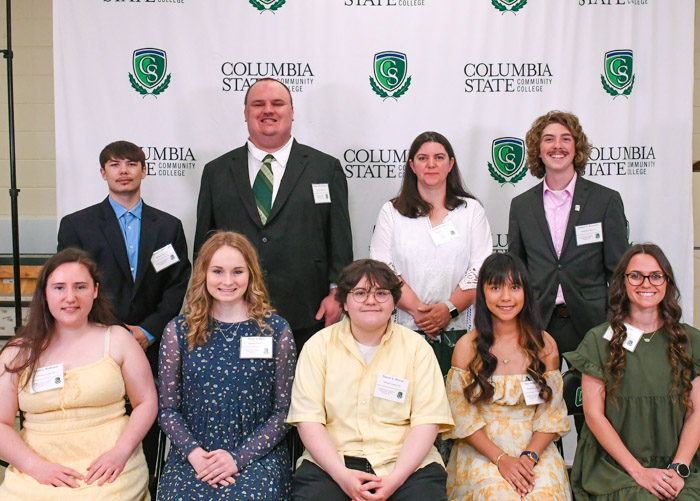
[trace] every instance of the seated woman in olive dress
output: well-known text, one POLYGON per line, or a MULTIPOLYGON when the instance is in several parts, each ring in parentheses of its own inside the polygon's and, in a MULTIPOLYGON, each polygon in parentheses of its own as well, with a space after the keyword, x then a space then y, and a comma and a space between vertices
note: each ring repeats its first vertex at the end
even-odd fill
POLYGON ((447 392, 455 423, 454 429, 442 437, 456 439, 448 464, 447 492, 450 500, 471 501, 571 501, 571 493, 563 460, 552 441, 570 431, 566 409, 562 396, 562 381, 556 344, 550 335, 542 330, 538 309, 524 264, 514 255, 505 253, 488 256, 481 268, 476 296, 475 329, 461 338, 455 347, 452 366, 447 379, 447 392))
POLYGON ((633 246, 622 257, 614 273, 610 287, 610 321, 590 330, 576 351, 563 354, 571 365, 582 373, 582 394, 586 424, 579 439, 571 477, 572 488, 577 501, 639 501, 661 499, 700 501, 700 378, 700 331, 680 322, 679 292, 670 263, 658 245, 646 243, 633 246))
POLYGON ((291 485, 291 468, 286 444, 283 439, 289 427, 283 422, 288 410, 296 360, 294 341, 288 323, 272 311, 255 250, 243 235, 223 231, 210 237, 200 250, 188 292, 185 314, 175 318, 166 326, 161 345, 159 373, 160 395, 159 424, 173 443, 159 485, 159 500, 283 500, 289 497, 291 485))

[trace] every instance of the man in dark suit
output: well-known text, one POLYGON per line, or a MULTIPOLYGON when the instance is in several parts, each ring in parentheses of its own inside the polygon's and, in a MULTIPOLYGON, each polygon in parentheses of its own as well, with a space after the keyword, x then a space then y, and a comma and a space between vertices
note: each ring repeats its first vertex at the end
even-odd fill
MULTIPOLYGON (((162 333, 167 323, 180 313, 191 270, 184 232, 180 219, 142 203, 140 191, 141 180, 146 176, 145 155, 141 148, 131 142, 117 141, 106 146, 100 154, 101 176, 108 184, 109 196, 100 203, 66 216, 61 220, 58 236, 58 251, 71 246, 86 250, 96 262, 101 276, 100 293, 109 295, 116 318, 128 328, 147 354, 154 375, 157 375, 159 345, 162 333)), ((144 438, 144 451, 152 472, 157 446, 157 424, 144 438)))
POLYGON ((341 270, 352 261, 352 242, 348 206, 347 182, 338 160, 322 152, 296 142, 291 133, 294 110, 290 90, 277 80, 267 78, 259 80, 249 88, 245 98, 244 114, 249 133, 247 144, 231 151, 208 163, 203 170, 199 195, 194 249, 195 254, 214 230, 230 230, 244 234, 257 249, 273 305, 290 324, 299 351, 307 339, 321 328, 337 321, 341 312, 334 298, 335 291, 333 283, 341 270))
POLYGON ((528 163, 531 174, 539 178, 544 178, 543 182, 514 198, 511 203, 508 234, 509 250, 524 261, 530 274, 546 330, 556 339, 560 354, 576 348, 588 330, 606 320, 608 286, 613 272, 627 246, 627 223, 621 198, 618 192, 582 178, 591 148, 576 115, 553 110, 536 120, 526 135, 528 163))

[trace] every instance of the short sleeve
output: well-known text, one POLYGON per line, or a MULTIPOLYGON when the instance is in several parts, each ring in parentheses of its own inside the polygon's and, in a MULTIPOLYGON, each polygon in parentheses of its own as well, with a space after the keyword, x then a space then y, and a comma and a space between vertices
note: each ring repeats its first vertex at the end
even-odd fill
POLYGON ((298 360, 292 391, 291 402, 286 421, 289 424, 295 425, 300 422, 316 422, 326 425, 325 393, 326 379, 326 351, 322 336, 318 334, 310 339, 304 346, 298 360))
POLYGON ((394 212, 395 210, 391 202, 386 202, 382 207, 378 215, 370 245, 370 258, 377 260, 386 264, 399 276, 402 272, 398 269, 393 261, 394 212))
POLYGON ((601 355, 600 343, 605 343, 607 351, 607 341, 602 338, 603 334, 608 325, 607 323, 590 330, 585 336, 583 340, 575 351, 569 352, 563 354, 570 366, 582 373, 599 379, 604 380, 604 376, 603 367, 605 363, 601 355))
POLYGON ((688 337, 689 354, 693 360, 693 371, 691 379, 693 379, 700 376, 700 331, 689 325, 683 323, 683 328, 686 330, 688 337))
POLYGON ((463 277, 459 283, 459 287, 463 290, 474 289, 477 287, 479 271, 485 259, 493 253, 493 247, 491 230, 483 208, 477 201, 469 199, 467 203, 475 205, 470 228, 470 254, 468 267, 463 277))
POLYGON ((563 381, 561 373, 559 370, 548 371, 544 376, 546 382, 552 391, 552 398, 547 402, 538 405, 535 414, 533 422, 533 432, 556 433, 561 437, 567 434, 570 430, 570 426, 568 418, 566 405, 563 398, 563 381))
POLYGON ((481 417, 476 406, 468 401, 464 394, 464 390, 468 383, 469 375, 466 371, 458 368, 452 367, 447 375, 446 388, 447 396, 455 424, 453 429, 447 432, 442 435, 444 439, 461 439, 470 436, 480 429, 486 426, 486 422, 481 417))
POLYGON ((417 346, 417 351, 413 369, 413 385, 410 423, 411 427, 426 424, 438 424, 440 433, 452 428, 453 422, 447 398, 445 394, 442 374, 436 357, 431 347, 420 337, 417 346))

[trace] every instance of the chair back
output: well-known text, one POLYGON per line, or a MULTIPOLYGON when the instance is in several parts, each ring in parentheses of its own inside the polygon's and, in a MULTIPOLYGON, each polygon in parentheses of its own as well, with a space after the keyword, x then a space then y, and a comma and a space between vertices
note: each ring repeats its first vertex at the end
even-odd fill
POLYGON ((581 373, 573 368, 565 372, 563 376, 563 397, 567 407, 568 415, 583 415, 583 409, 581 387, 581 373))

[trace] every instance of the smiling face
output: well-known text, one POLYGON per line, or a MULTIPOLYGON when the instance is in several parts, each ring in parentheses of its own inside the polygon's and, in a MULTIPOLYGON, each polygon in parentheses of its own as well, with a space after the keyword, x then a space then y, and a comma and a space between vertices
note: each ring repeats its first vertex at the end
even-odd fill
POLYGON ((207 290, 215 302, 222 302, 231 303, 240 301, 244 301, 249 281, 249 269, 242 253, 233 247, 223 246, 213 254, 207 270, 206 281, 207 290))
POLYGON ((367 295, 365 302, 358 302, 354 297, 352 293, 348 294, 344 305, 344 309, 349 317, 352 325, 364 331, 369 332, 381 329, 386 328, 395 306, 394 300, 390 293, 385 302, 378 302, 375 297, 376 287, 372 287, 365 276, 353 287, 352 291, 361 290, 372 292, 367 295))
POLYGON ((61 264, 48 277, 45 291, 48 307, 57 324, 67 327, 76 327, 85 323, 92 308, 94 299, 97 297, 98 287, 94 282, 87 268, 82 264, 74 262, 61 264))
POLYGON ((573 177, 574 170, 575 146, 575 141, 569 129, 563 125, 558 123, 551 123, 543 129, 540 141, 540 157, 545 166, 546 174, 562 174, 570 172, 573 177))
POLYGON ((290 95, 286 88, 278 82, 270 80, 263 80, 254 84, 249 90, 244 111, 245 119, 248 125, 248 129, 251 142, 257 147, 264 151, 272 153, 283 147, 291 137, 291 131, 294 112, 290 95))
MULTIPOLYGON (((648 279, 644 279, 641 285, 634 286, 629 283, 629 279, 625 278, 625 283, 627 295, 630 302, 630 312, 645 310, 652 308, 656 309, 666 295, 667 283, 657 286, 651 284, 648 279)), ((640 254, 633 255, 628 264, 625 274, 635 272, 647 276, 653 274, 664 274, 657 260, 649 254, 640 254)))
POLYGON ((419 187, 433 187, 446 186, 446 180, 449 173, 454 165, 454 158, 450 158, 444 146, 437 142, 425 142, 417 151, 413 159, 409 159, 409 166, 416 175, 419 187))
POLYGON ((503 322, 508 322, 516 319, 522 310, 524 305, 525 294, 523 287, 514 283, 509 279, 500 285, 484 283, 484 294, 486 305, 495 320, 497 319, 503 322))
POLYGON ((110 193, 113 197, 123 195, 134 195, 139 193, 141 182, 146 176, 146 168, 138 161, 112 158, 105 163, 104 167, 100 169, 102 177, 107 182, 110 193))

